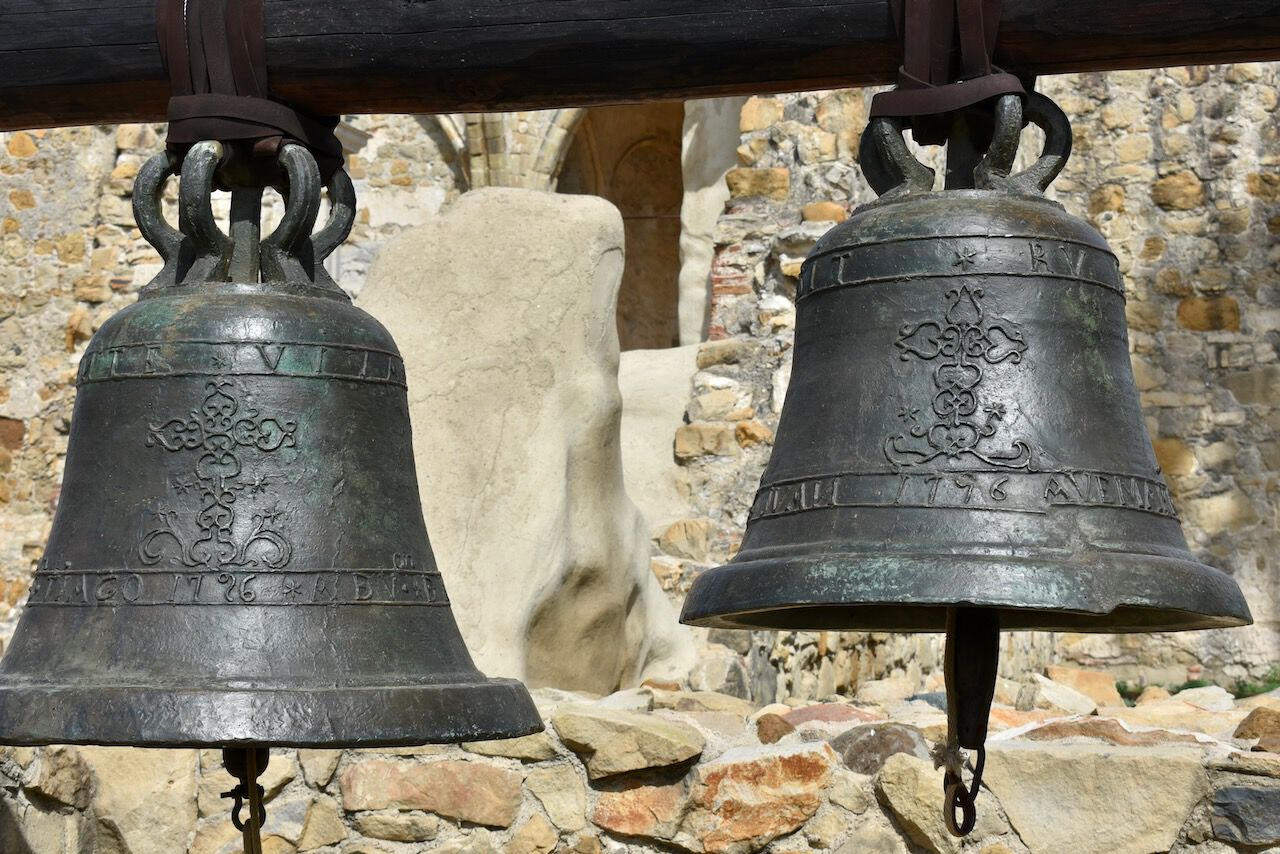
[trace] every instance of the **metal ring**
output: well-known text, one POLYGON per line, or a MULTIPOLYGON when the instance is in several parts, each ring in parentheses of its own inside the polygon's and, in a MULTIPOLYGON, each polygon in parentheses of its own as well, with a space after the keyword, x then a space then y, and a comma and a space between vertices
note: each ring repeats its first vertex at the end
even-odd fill
POLYGON ((944 785, 945 799, 944 818, 947 829, 953 836, 963 837, 971 833, 976 825, 976 808, 972 797, 961 781, 957 781, 944 785), (958 822, 955 815, 958 808, 962 814, 958 822))
MULTIPOLYGON (((1019 105, 1017 123, 1012 122, 1010 113, 1003 116, 998 106, 996 130, 991 149, 975 171, 975 184, 978 188, 1026 193, 1040 193, 1045 191, 1066 165, 1072 149, 1072 133, 1069 120, 1055 101, 1040 93, 1027 93, 1025 105, 1019 105), (1040 157, 1028 169, 1016 174, 1010 174, 1013 161, 1006 150, 1011 143, 1014 156, 1022 129, 1028 123, 1034 123, 1045 132, 1045 144, 1040 157)), ((1006 96, 1001 99, 1000 106, 1009 98, 1020 100, 1017 96, 1006 96)))
POLYGON ((230 248, 230 238, 220 230, 212 212, 212 196, 216 170, 223 154, 222 143, 214 141, 204 141, 193 145, 182 163, 179 190, 179 227, 182 233, 194 241, 198 255, 223 253, 230 248))
POLYGON ((859 159, 863 174, 871 188, 881 197, 911 192, 927 192, 934 187, 935 170, 918 161, 910 152, 903 136, 904 124, 901 118, 882 117, 873 118, 866 128, 861 139, 859 159))
POLYGON ((352 181, 344 169, 340 168, 333 173, 326 188, 330 203, 330 210, 327 222, 312 238, 317 260, 324 260, 343 243, 350 233, 354 224, 356 212, 356 198, 352 181))
POLYGON ((164 185, 169 178, 177 174, 177 164, 165 152, 149 158, 141 168, 135 180, 132 197, 132 207, 136 222, 143 236, 157 251, 166 263, 177 257, 183 240, 182 233, 170 225, 163 215, 162 201, 164 185))
POLYGON ((997 99, 994 110, 994 127, 991 142, 986 152, 974 170, 974 186, 981 189, 992 189, 992 176, 1008 177, 1012 171, 1018 151, 1021 133, 1025 125, 1022 95, 1012 94, 1002 96, 997 99))
POLYGON ((318 167, 314 158, 305 147, 293 143, 282 146, 278 157, 280 165, 284 168, 288 181, 284 215, 275 231, 263 241, 263 245, 273 247, 289 255, 295 255, 304 250, 306 242, 312 239, 312 232, 319 212, 321 183, 318 167))

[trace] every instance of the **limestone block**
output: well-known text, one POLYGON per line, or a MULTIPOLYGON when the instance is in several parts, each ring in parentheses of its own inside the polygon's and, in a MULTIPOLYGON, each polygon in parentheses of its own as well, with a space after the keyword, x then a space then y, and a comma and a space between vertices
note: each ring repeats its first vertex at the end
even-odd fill
POLYGON ((504 849, 511 854, 551 854, 555 847, 558 837, 556 831, 547 820, 540 815, 535 814, 518 829, 504 849))
MULTIPOLYGON (((895 753, 887 759, 877 781, 880 795, 913 842, 935 854, 954 854, 961 850, 960 840, 950 835, 945 825, 942 813, 943 791, 943 770, 933 768, 933 762, 903 753, 895 753)), ((1007 829, 988 793, 983 792, 977 799, 977 823, 971 836, 975 840, 999 835, 1007 829)))
POLYGON ((1064 685, 1086 695, 1098 705, 1116 706, 1125 704, 1117 690, 1115 677, 1106 672, 1056 665, 1051 665, 1046 668, 1046 676, 1055 682, 1064 685))
POLYGON ((336 844, 346 838, 347 832, 337 802, 330 798, 318 798, 311 801, 308 807, 301 835, 297 843, 301 851, 336 844))
POLYGON ((1057 710, 1076 715, 1092 715, 1098 707, 1097 702, 1087 695, 1069 686, 1037 674, 1033 674, 1033 682, 1028 684, 1034 691, 1032 702, 1035 708, 1057 710))
POLYGON ((822 792, 829 784, 836 761, 835 755, 827 744, 800 744, 734 748, 695 769, 688 806, 674 841, 692 850, 729 854, 744 854, 760 850, 769 841, 797 829, 815 815, 822 802, 822 792))
POLYGON ((420 809, 468 822, 496 827, 509 827, 516 818, 522 799, 520 774, 482 763, 446 760, 424 764, 414 762, 367 759, 350 764, 341 776, 343 805, 346 810, 420 809))
POLYGON ((834 854, 908 854, 907 849, 900 837, 888 829, 874 825, 865 825, 857 829, 834 854))
POLYGON ((1193 808, 1209 791, 1208 778, 1198 749, 1173 747, 1117 747, 1093 744, 1022 744, 1006 742, 989 745, 984 781, 999 799, 1015 830, 1033 854, 1068 851, 1078 854, 1151 854, 1170 850, 1193 808))
POLYGON ((696 344, 686 347, 652 350, 631 350, 621 354, 618 383, 622 398, 621 435, 622 466, 627 492, 644 517, 648 532, 660 529, 692 513, 685 470, 674 462, 672 450, 673 435, 682 423, 682 417, 689 400, 692 376, 696 369, 696 344))
POLYGON ((924 761, 931 758, 931 746, 918 727, 890 722, 863 724, 856 726, 841 734, 831 741, 832 748, 841 756, 846 767, 859 774, 874 775, 882 769, 890 757, 899 754, 907 754, 924 761))
POLYGON ((570 833, 584 828, 587 803, 586 789, 574 768, 567 764, 531 770, 526 780, 526 787, 542 805, 554 825, 561 830, 570 833))
POLYGON ((565 705, 557 709, 551 720, 559 737, 568 747, 581 755, 591 780, 631 771, 675 765, 699 757, 705 745, 705 738, 689 725, 663 719, 653 715, 585 705, 565 705))
POLYGON ((320 788, 327 786, 334 774, 342 756, 342 751, 338 750, 318 749, 300 749, 297 753, 299 762, 305 779, 308 784, 320 788))
POLYGON ((1185 689, 1172 696, 1174 700, 1184 702, 1201 709, 1214 712, 1225 712, 1232 711, 1235 706, 1234 696, 1224 688, 1216 685, 1185 689))
POLYGON ((619 434, 618 350, 615 311, 623 264, 621 219, 616 209, 598 198, 494 187, 467 193, 439 216, 389 242, 374 263, 360 303, 389 327, 406 359, 416 459, 427 526, 462 632, 481 670, 538 684, 607 692, 650 675, 681 677, 691 662, 691 644, 649 568, 647 530, 624 489, 619 434))
POLYGON ((643 785, 629 786, 618 790, 600 792, 591 818, 593 823, 602 828, 621 835, 670 840, 676 832, 686 804, 687 792, 683 782, 657 786, 643 785))
POLYGON ((355 827, 363 835, 379 839, 401 842, 419 842, 434 839, 438 832, 440 823, 437 817, 419 812, 384 811, 360 813, 355 816, 355 827))
POLYGON ((28 794, 60 806, 69 806, 82 810, 89 805, 93 784, 91 773, 76 747, 65 746, 51 746, 40 752, 33 778, 25 787, 28 794))
POLYGON ((112 822, 130 854, 166 854, 183 849, 197 821, 196 786, 197 752, 193 750, 148 749, 114 747, 80 747, 81 756, 94 773, 95 787, 92 809, 100 819, 112 822))
POLYGON ((536 762, 554 758, 556 754, 552 739, 544 732, 511 739, 503 739, 480 742, 467 742, 460 745, 464 750, 481 755, 506 757, 531 762, 536 762))

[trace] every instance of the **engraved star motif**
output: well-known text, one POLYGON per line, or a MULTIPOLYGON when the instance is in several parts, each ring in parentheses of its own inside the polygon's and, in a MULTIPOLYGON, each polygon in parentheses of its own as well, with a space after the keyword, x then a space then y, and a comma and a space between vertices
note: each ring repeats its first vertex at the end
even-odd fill
POLYGON ((967 270, 976 264, 977 248, 970 246, 963 246, 953 251, 955 256, 953 266, 958 266, 963 270, 967 270))
POLYGON ((270 479, 260 474, 256 474, 251 483, 245 484, 240 488, 247 492, 250 496, 265 492, 270 479))
POLYGON ((222 354, 214 354, 210 360, 212 367, 219 370, 224 370, 229 369, 232 365, 231 360, 226 356, 222 354))
POLYGON ((192 479, 186 476, 173 478, 173 487, 176 493, 180 495, 184 495, 191 491, 195 485, 192 479))
POLYGON ((282 581, 282 593, 287 596, 294 597, 302 595, 302 588, 301 583, 294 579, 285 577, 282 581))

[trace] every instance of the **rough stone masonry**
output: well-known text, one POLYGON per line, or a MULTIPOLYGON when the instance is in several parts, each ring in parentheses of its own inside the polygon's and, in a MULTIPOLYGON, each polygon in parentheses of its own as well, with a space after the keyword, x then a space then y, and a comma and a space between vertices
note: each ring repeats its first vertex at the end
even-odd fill
MULTIPOLYGON (((964 844, 947 833, 941 816, 942 774, 930 757, 945 736, 946 716, 930 698, 907 697, 903 683, 866 683, 853 699, 826 703, 795 699, 762 707, 729 695, 646 686, 605 696, 541 689, 533 694, 547 725, 546 732, 512 740, 425 748, 275 751, 261 781, 267 793, 264 850, 276 854, 407 854, 431 850, 451 854, 621 854, 625 852, 903 854, 910 852, 997 854, 1223 854, 1275 849, 1280 835, 1280 696, 1235 701, 1221 688, 1192 688, 1172 696, 1155 690, 1131 708, 1122 704, 1107 674, 1060 667, 1031 694, 1005 681, 998 688, 977 827, 964 844)), ((235 854, 241 836, 227 819, 229 802, 219 796, 235 782, 222 768, 218 751, 54 747, 0 749, 0 851, 42 854, 235 854)))

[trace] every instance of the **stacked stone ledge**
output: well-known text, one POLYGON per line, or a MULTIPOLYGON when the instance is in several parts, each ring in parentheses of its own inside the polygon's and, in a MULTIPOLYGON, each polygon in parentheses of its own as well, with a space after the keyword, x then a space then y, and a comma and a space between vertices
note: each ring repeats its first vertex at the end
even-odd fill
MULTIPOLYGON (((603 697, 546 689, 534 692, 548 730, 515 740, 403 749, 275 750, 264 778, 268 815, 264 851, 363 854, 434 851, 456 854, 672 851, 717 854, 760 852, 979 852, 983 854, 1100 854, 1160 852, 1219 854, 1280 844, 1280 692, 1237 701, 1219 687, 1191 688, 1174 695, 1154 690, 1127 707, 1106 674, 1056 667, 1052 675, 999 685, 976 832, 963 844, 946 833, 940 814, 942 773, 933 763, 947 726, 938 693, 912 694, 904 679, 866 682, 853 699, 813 702, 796 699, 763 707, 723 693, 646 686, 603 697)), ((221 793, 233 787, 216 751, 60 747, 4 749, 0 756, 0 850, 77 854, 96 852, 234 854, 240 843, 221 793)))

